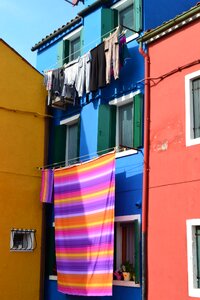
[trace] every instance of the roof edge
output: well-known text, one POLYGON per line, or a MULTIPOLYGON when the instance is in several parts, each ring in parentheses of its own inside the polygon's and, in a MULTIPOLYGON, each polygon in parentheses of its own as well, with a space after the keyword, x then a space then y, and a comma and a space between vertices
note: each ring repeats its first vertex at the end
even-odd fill
POLYGON ((64 31, 68 29, 82 20, 83 19, 79 16, 75 16, 77 17, 59 29, 55 31, 51 34, 36 44, 31 49, 31 51, 35 51, 36 50, 45 44, 49 41, 56 37, 60 34, 64 32, 64 31))
POLYGON ((107 2, 109 1, 107 0, 97 0, 97 1, 93 3, 78 13, 78 16, 84 17, 85 16, 97 9, 107 2))
MULTIPOLYGON (((166 30, 168 30, 172 27, 175 26, 174 30, 180 28, 176 26, 182 22, 186 21, 187 19, 191 18, 197 14, 200 14, 200 3, 197 4, 197 5, 193 7, 189 10, 168 21, 157 27, 156 28, 146 32, 142 37, 140 37, 137 39, 138 43, 142 43, 144 42, 148 43, 153 42, 156 36, 162 33, 166 30)), ((171 33, 173 31, 171 30, 167 33, 171 33)), ((182 24, 183 25, 189 24, 187 23, 189 22, 182 24)), ((194 19, 190 20, 188 21, 194 21, 192 20, 194 19)))

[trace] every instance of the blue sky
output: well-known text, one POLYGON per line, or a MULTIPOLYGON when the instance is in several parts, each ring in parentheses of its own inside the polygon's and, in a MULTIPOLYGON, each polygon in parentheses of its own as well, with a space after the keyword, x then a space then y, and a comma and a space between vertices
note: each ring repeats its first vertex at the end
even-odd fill
POLYGON ((36 65, 36 52, 31 52, 31 47, 34 45, 47 35, 51 33, 56 29, 67 23, 69 21, 76 16, 77 12, 84 8, 81 2, 77 7, 74 7, 64 0, 0 0, 0 38, 4 39, 6 42, 18 52, 34 66, 36 65))

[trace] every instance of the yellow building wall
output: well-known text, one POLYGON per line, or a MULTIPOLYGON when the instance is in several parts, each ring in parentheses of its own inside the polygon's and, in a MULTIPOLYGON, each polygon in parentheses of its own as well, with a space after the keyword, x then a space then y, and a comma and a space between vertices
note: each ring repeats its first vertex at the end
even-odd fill
POLYGON ((39 201, 41 178, 40 171, 37 170, 37 166, 42 166, 44 162, 45 125, 46 119, 44 116, 39 117, 38 114, 45 115, 45 99, 46 93, 42 83, 44 78, 19 55, 2 40, 0 40, 0 60, 1 64, 0 71, 0 210, 1 214, 0 221, 0 300, 7 300, 11 299, 20 300, 38 300, 40 287, 40 273, 42 218, 42 205, 39 201), (10 251, 10 232, 12 228, 36 229, 37 248, 32 252, 14 252, 10 251))

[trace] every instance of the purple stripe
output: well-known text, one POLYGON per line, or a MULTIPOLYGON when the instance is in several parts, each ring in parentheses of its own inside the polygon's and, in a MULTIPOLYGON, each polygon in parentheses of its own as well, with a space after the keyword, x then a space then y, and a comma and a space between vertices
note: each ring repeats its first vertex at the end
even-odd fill
POLYGON ((69 261, 61 262, 57 261, 57 267, 58 271, 62 272, 63 271, 85 271, 83 272, 95 270, 96 271, 103 271, 112 270, 113 266, 113 264, 112 260, 108 259, 105 259, 101 261, 97 260, 91 261, 92 260, 86 261, 88 260, 82 260, 80 264, 80 262, 73 262, 69 261))
POLYGON ((78 247, 83 247, 87 246, 90 247, 95 246, 99 246, 100 243, 105 244, 112 244, 114 239, 112 234, 110 235, 100 237, 92 238, 87 238, 75 240, 57 240, 56 238, 56 248, 63 247, 69 248, 78 247))
POLYGON ((93 209, 97 210, 105 207, 106 204, 107 206, 107 208, 111 206, 113 206, 114 199, 114 195, 111 197, 100 197, 97 201, 96 199, 92 201, 87 201, 84 206, 83 206, 82 202, 78 202, 72 205, 73 204, 65 204, 58 207, 58 205, 55 205, 55 213, 56 215, 77 213, 77 214, 89 212, 95 210, 93 209))

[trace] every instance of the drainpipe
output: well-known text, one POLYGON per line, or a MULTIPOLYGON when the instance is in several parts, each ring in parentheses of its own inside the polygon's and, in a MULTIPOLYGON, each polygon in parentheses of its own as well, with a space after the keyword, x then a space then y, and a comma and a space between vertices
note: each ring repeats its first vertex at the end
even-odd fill
POLYGON ((146 300, 148 295, 148 279, 147 248, 147 244, 148 222, 148 199, 149 177, 149 155, 150 133, 150 85, 148 80, 150 71, 150 61, 148 53, 144 51, 142 43, 140 43, 139 50, 140 54, 144 57, 145 63, 145 78, 144 101, 144 162, 143 183, 143 187, 142 210, 142 300, 146 300))

